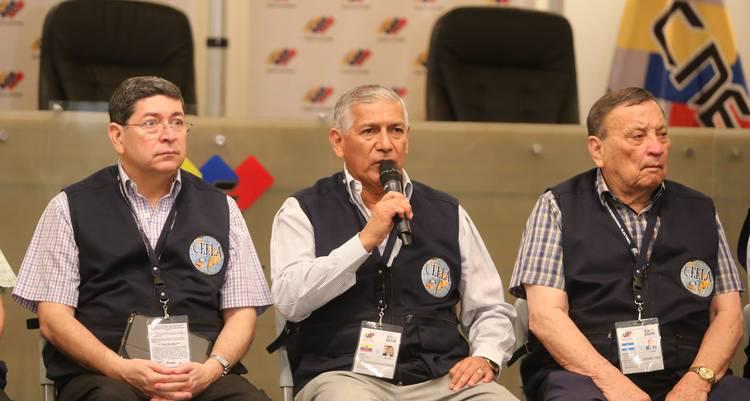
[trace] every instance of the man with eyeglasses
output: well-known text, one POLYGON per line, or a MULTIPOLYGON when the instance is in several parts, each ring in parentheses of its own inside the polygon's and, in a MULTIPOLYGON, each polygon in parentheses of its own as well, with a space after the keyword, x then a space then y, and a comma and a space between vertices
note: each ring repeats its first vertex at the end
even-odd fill
POLYGON ((272 301, 247 226, 233 199, 180 168, 186 153, 186 139, 190 124, 185 121, 181 91, 172 83, 159 77, 135 77, 125 80, 110 98, 108 136, 119 158, 118 163, 64 189, 50 203, 41 218, 22 265, 14 294, 15 301, 39 315, 41 333, 48 342, 43 354, 49 377, 54 380, 61 400, 268 400, 267 396, 239 375, 248 372, 239 362, 252 341, 256 319, 272 301), (150 357, 137 358, 122 352, 121 342, 127 345, 137 333, 146 332, 150 357), (194 339, 213 344, 209 354, 207 345, 202 359, 194 357, 194 339))

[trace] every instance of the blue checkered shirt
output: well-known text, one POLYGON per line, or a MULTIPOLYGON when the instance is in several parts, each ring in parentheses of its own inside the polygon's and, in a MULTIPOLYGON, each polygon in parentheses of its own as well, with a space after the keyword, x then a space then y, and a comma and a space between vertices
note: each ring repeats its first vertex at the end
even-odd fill
MULTIPOLYGON (((560 209, 551 191, 546 191, 537 201, 526 224, 515 264, 510 286, 510 293, 521 298, 525 298, 525 290, 523 285, 538 285, 565 290, 562 238, 562 222, 560 209)), ((731 255, 723 229, 717 213, 716 222, 719 236, 718 267, 715 279, 715 293, 720 294, 735 291, 742 291, 743 287, 737 268, 731 255)), ((635 243, 640 245, 647 223, 646 216, 651 207, 651 202, 638 214, 614 197, 615 210, 622 218, 635 243)), ((603 206, 605 205, 605 198, 610 191, 598 169, 595 185, 603 206)), ((658 218, 654 230, 654 239, 650 244, 647 254, 649 258, 661 223, 658 218)), ((661 195, 664 188, 663 182, 662 187, 657 191, 652 200, 661 195)))

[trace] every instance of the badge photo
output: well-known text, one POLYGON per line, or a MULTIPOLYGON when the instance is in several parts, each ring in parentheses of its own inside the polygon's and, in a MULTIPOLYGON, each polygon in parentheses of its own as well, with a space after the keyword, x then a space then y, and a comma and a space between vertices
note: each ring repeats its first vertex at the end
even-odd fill
POLYGON ((200 236, 195 239, 190 246, 189 250, 189 254, 191 261, 196 269, 205 274, 210 275, 215 275, 222 269, 224 262, 224 254, 220 243, 214 238, 210 236, 200 236))
POLYGON ((681 270, 680 278, 683 285, 687 290, 696 295, 704 298, 709 296, 713 293, 714 285, 714 280, 711 269, 705 262, 696 259, 696 260, 687 261, 681 270))
POLYGON ((423 285, 426 291, 435 297, 440 298, 445 297, 449 292, 451 288, 451 279, 450 268, 445 260, 437 257, 432 257, 423 266, 421 270, 421 277, 423 285))

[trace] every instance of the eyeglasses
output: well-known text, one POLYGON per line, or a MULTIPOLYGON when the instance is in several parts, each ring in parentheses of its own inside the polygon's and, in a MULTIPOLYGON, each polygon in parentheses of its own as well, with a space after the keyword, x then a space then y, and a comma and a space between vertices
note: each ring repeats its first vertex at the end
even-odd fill
POLYGON ((184 134, 190 131, 194 124, 186 122, 181 119, 175 119, 168 121, 162 121, 155 119, 148 119, 139 124, 119 124, 123 126, 135 126, 140 128, 144 135, 151 137, 158 136, 166 126, 169 126, 174 133, 184 134))

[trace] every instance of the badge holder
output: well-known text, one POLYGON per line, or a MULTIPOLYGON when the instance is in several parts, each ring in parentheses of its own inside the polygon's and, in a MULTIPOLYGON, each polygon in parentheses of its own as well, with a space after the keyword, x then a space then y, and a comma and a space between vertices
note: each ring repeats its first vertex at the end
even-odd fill
MULTIPOLYGON (((129 359, 134 359, 157 360, 152 357, 152 350, 149 324, 152 319, 164 319, 163 317, 155 318, 138 314, 131 314, 128 321, 118 352, 121 357, 129 359)), ((188 337, 189 361, 202 363, 207 360, 213 345, 211 341, 203 337, 188 331, 188 337)), ((183 316, 175 316, 170 319, 179 318, 183 316)))
POLYGON ((397 325, 383 324, 378 322, 362 321, 352 372, 359 373, 380 378, 393 379, 399 352, 401 339, 403 328, 397 325))
POLYGON ((617 322, 615 324, 621 370, 625 374, 650 372, 664 369, 663 356, 661 346, 661 339, 658 318, 647 318, 649 319, 617 322))

